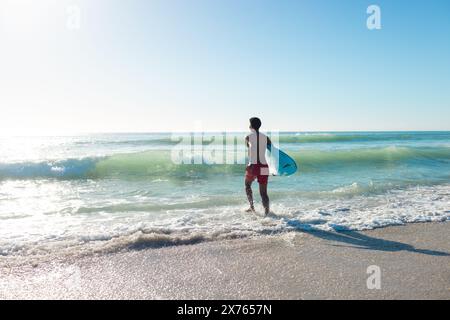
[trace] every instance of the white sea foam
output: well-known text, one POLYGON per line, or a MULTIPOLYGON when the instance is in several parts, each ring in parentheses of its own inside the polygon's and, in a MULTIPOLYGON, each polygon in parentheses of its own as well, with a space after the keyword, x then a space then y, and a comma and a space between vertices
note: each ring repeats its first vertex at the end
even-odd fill
POLYGON ((62 215, 48 216, 42 215, 13 219, 7 218, 2 221, 2 234, 0 241, 0 255, 5 258, 32 257, 41 257, 61 253, 73 255, 78 254, 97 253, 172 245, 191 244, 201 242, 291 232, 301 232, 305 230, 363 230, 415 222, 445 221, 450 219, 450 185, 410 188, 406 190, 394 190, 379 195, 349 197, 336 200, 318 199, 314 200, 294 199, 279 201, 273 205, 274 216, 266 217, 244 213, 242 205, 168 210, 160 213, 138 212, 113 216, 103 213, 97 214, 87 218, 79 215, 71 216, 62 215))

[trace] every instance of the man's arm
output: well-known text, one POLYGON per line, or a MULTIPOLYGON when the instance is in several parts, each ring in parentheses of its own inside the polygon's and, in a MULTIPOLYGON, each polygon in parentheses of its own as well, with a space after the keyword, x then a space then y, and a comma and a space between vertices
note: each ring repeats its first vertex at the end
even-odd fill
POLYGON ((249 146, 249 136, 246 136, 245 138, 245 142, 247 149, 249 146))
POLYGON ((267 146, 271 146, 272 144, 272 143, 269 137, 267 137, 267 146))

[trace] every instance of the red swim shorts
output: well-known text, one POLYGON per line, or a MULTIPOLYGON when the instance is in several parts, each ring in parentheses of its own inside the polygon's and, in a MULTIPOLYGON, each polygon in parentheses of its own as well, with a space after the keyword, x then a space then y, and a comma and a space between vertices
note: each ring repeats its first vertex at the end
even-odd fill
POLYGON ((269 169, 267 164, 251 164, 246 167, 245 181, 250 182, 254 181, 256 178, 258 182, 260 184, 266 185, 268 183, 269 169))

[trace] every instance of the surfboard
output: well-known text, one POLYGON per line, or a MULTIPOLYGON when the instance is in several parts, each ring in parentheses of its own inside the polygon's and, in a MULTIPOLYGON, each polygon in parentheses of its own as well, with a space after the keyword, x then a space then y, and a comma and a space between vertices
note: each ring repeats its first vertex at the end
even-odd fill
POLYGON ((277 148, 271 145, 267 145, 268 158, 268 162, 271 175, 282 176, 289 176, 293 174, 297 171, 297 165, 294 159, 293 159, 288 155, 284 152, 277 148))

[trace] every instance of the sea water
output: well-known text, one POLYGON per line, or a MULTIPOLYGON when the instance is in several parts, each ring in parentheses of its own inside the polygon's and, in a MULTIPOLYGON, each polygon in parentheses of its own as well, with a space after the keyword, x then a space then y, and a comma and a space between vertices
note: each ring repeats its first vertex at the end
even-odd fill
MULTIPOLYGON (((0 137, 0 256, 6 257, 44 255, 57 252, 87 252, 173 245, 292 232, 315 229, 326 230, 363 230, 415 222, 445 221, 450 218, 450 132, 339 132, 302 133, 290 132, 277 135, 278 146, 296 160, 300 170, 291 177, 270 177, 268 189, 273 213, 270 217, 264 217, 256 184, 253 191, 259 213, 251 214, 243 212, 248 206, 243 184, 245 164, 235 156, 236 163, 216 164, 178 164, 173 161, 173 151, 178 142, 169 133, 135 134, 101 134, 64 137, 0 137)), ((242 147, 245 133, 238 133, 236 141, 242 147)))

